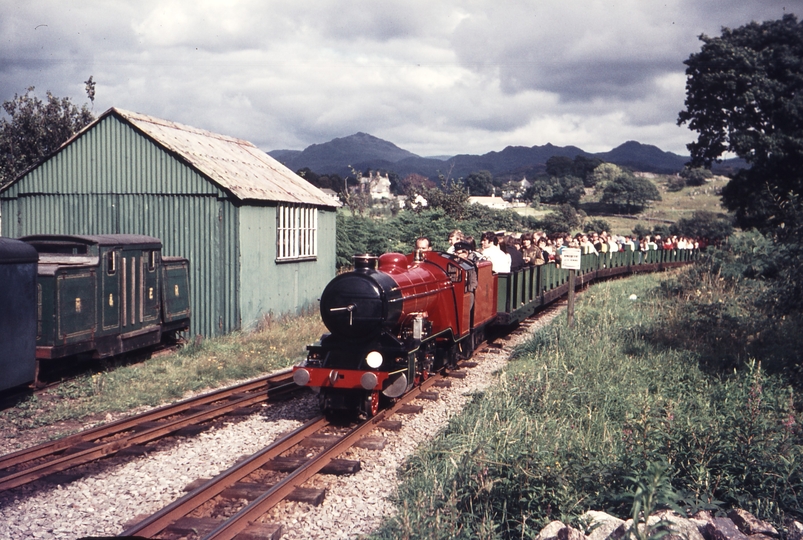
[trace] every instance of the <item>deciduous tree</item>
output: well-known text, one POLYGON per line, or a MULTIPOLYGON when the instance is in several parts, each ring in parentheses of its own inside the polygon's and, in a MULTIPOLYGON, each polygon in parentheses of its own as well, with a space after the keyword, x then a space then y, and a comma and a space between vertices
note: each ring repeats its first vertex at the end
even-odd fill
POLYGON ((628 212, 634 209, 639 210, 652 201, 657 201, 661 200, 661 196, 656 187, 652 182, 646 179, 637 177, 631 174, 622 174, 607 184, 603 191, 602 202, 608 204, 612 204, 627 208, 628 212))
POLYGON ((493 177, 491 172, 482 170, 484 171, 473 172, 464 180, 464 184, 468 192, 471 196, 489 196, 493 194, 494 190, 493 177))
POLYGON ((457 220, 464 219, 468 205, 469 193, 461 180, 447 180, 440 189, 436 187, 425 190, 423 196, 426 200, 430 209, 443 209, 447 215, 457 220))
MULTIPOLYGON (((3 102, 3 108, 8 118, 0 118, 0 187, 4 186, 24 171, 55 151, 74 134, 94 120, 94 116, 85 105, 79 108, 71 102, 70 98, 59 98, 47 92, 45 102, 34 95, 35 87, 29 87, 24 95, 15 95, 13 99, 3 102)), ((94 82, 91 84, 91 98, 94 99, 94 82)))
POLYGON ((783 236, 800 222, 800 198, 803 193, 803 97, 803 26, 794 15, 789 14, 778 20, 750 24, 734 29, 723 28, 721 37, 699 36, 703 44, 700 52, 691 55, 686 62, 686 109, 679 113, 678 124, 685 124, 698 133, 698 140, 688 145, 694 166, 709 166, 727 151, 732 152, 747 161, 751 168, 738 172, 723 190, 723 201, 729 209, 735 211, 738 226, 755 227, 783 236))
POLYGON ((670 227, 673 234, 687 236, 693 238, 705 238, 714 243, 718 243, 729 237, 733 231, 733 227, 730 218, 707 211, 695 211, 691 218, 682 218, 670 227))
POLYGON ((624 172, 622 168, 612 163, 601 163, 589 175, 591 185, 592 185, 596 188, 597 192, 603 191, 606 186, 615 179, 621 176, 624 172))
POLYGON ((687 186, 700 186, 705 184, 709 180, 713 178, 713 174, 710 170, 703 167, 687 167, 680 171, 680 177, 684 178, 687 186))

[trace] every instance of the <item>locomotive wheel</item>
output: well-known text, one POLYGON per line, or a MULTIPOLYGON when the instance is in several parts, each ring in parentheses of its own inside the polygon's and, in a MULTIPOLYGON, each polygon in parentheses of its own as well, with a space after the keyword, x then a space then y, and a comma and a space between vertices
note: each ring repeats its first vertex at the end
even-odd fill
POLYGON ((367 393, 364 402, 364 410, 368 418, 372 418, 378 413, 380 401, 379 391, 372 391, 367 393))

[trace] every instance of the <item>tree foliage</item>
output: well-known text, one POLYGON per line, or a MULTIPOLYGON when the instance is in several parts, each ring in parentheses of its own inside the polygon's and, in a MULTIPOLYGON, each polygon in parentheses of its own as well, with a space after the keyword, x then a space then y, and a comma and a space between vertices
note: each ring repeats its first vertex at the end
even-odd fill
MULTIPOLYGON (((79 108, 71 102, 70 98, 58 98, 48 91, 44 102, 34 95, 35 87, 29 87, 25 93, 3 103, 3 108, 8 118, 0 118, 0 187, 4 186, 24 171, 55 151, 74 134, 93 121, 94 117, 86 105, 79 108)), ((95 85, 91 78, 86 83, 90 98, 94 101, 95 85)))
POLYGON ((573 176, 554 176, 545 178, 543 177, 535 179, 532 186, 525 193, 525 198, 537 202, 549 204, 570 204, 576 207, 579 205, 581 199, 585 192, 583 182, 580 178, 573 176))
POLYGON ((588 221, 583 225, 583 232, 595 232, 600 233, 604 231, 611 231, 611 226, 609 222, 603 219, 599 218, 595 218, 588 221))
POLYGON ((601 159, 597 158, 589 158, 578 154, 573 160, 567 157, 561 156, 553 156, 548 159, 546 163, 546 173, 550 176, 558 177, 571 176, 576 177, 581 179, 586 187, 593 187, 595 182, 592 173, 599 165, 603 163, 601 159))
POLYGON ((436 187, 436 183, 425 176, 415 173, 411 173, 399 181, 399 188, 402 194, 412 198, 417 194, 423 194, 424 190, 436 187))
POLYGON ((703 185, 708 181, 713 178, 713 174, 710 170, 703 167, 690 167, 686 166, 678 175, 685 180, 685 184, 689 186, 699 186, 703 185))
POLYGON ((482 170, 484 171, 473 172, 464 180, 464 184, 470 196, 491 196, 494 192, 493 175, 488 171, 482 170))
POLYGON ((789 14, 778 20, 753 23, 734 29, 723 28, 721 37, 699 36, 703 44, 700 52, 691 55, 687 61, 686 110, 679 112, 678 125, 688 123, 690 129, 698 132, 698 140, 688 145, 692 158, 692 164, 709 166, 727 151, 733 152, 752 166, 736 174, 723 191, 723 201, 729 209, 735 211, 738 226, 755 227, 782 235, 800 221, 799 201, 803 190, 803 111, 803 26, 794 15, 789 14))
POLYGON ((708 211, 695 211, 690 218, 681 218, 670 227, 673 234, 685 236, 693 238, 706 238, 711 242, 718 244, 728 238, 733 232, 733 227, 730 218, 708 211))
POLYGON ((601 201, 606 204, 612 204, 625 209, 629 212, 635 210, 640 210, 650 202, 662 200, 657 188, 650 180, 637 177, 631 174, 622 174, 606 184, 603 193, 601 201))
POLYGON ((612 163, 602 163, 595 168, 590 174, 590 184, 595 187, 598 192, 603 191, 606 186, 614 180, 625 174, 624 170, 620 167, 612 163))
POLYGON ((582 210, 578 210, 570 204, 565 204, 560 206, 555 210, 546 215, 540 227, 549 234, 560 233, 567 233, 579 229, 586 218, 586 214, 582 210))
POLYGON ((546 160, 546 173, 550 176, 556 176, 554 177, 573 175, 574 173, 574 163, 571 158, 564 156, 552 156, 546 160))
POLYGON ((423 196, 427 202, 428 208, 435 209, 442 209, 449 216, 457 220, 463 219, 467 210, 469 198, 469 193, 462 181, 451 179, 444 183, 442 189, 436 187, 424 189, 423 196))

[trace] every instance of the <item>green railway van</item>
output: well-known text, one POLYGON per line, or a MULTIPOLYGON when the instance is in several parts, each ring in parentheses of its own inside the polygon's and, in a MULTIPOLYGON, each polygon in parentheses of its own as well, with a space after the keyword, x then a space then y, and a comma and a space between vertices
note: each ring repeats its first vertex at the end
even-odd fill
POLYGON ((141 235, 34 235, 20 238, 38 251, 36 359, 49 359, 84 353, 101 358, 160 343, 164 338, 188 329, 190 318, 189 291, 189 261, 179 257, 162 257, 160 239, 141 235))

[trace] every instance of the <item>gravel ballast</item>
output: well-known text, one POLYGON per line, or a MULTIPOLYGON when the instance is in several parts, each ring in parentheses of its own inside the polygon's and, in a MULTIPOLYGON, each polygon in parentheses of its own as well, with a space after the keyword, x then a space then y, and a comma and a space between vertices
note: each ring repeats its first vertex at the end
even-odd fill
MULTIPOLYGON (((214 476, 234 464, 239 458, 256 452, 318 413, 316 400, 312 396, 264 407, 260 413, 223 423, 193 437, 168 439, 156 444, 148 454, 134 458, 113 457, 71 471, 81 473, 81 478, 59 485, 46 479, 0 494, 0 538, 73 539, 85 536, 118 535, 124 530, 124 524, 141 515, 153 513, 184 494, 185 486, 198 478, 214 476)), ((384 450, 351 449, 341 457, 360 460, 363 466, 357 474, 339 477, 319 475, 310 482, 327 489, 324 503, 316 508, 303 503, 285 503, 265 517, 265 521, 284 525, 283 538, 350 538, 371 532, 393 508, 388 499, 397 486, 396 470, 419 444, 433 437, 470 400, 472 395, 493 382, 493 374, 505 366, 510 351, 489 348, 476 367, 467 370, 466 379, 452 379, 451 388, 438 388, 439 400, 425 402, 422 413, 400 417, 402 428, 399 432, 379 431, 388 440, 384 450)), ((552 319, 559 310, 554 307, 529 327, 529 331, 510 338, 507 348, 527 339, 530 333, 552 319)))

